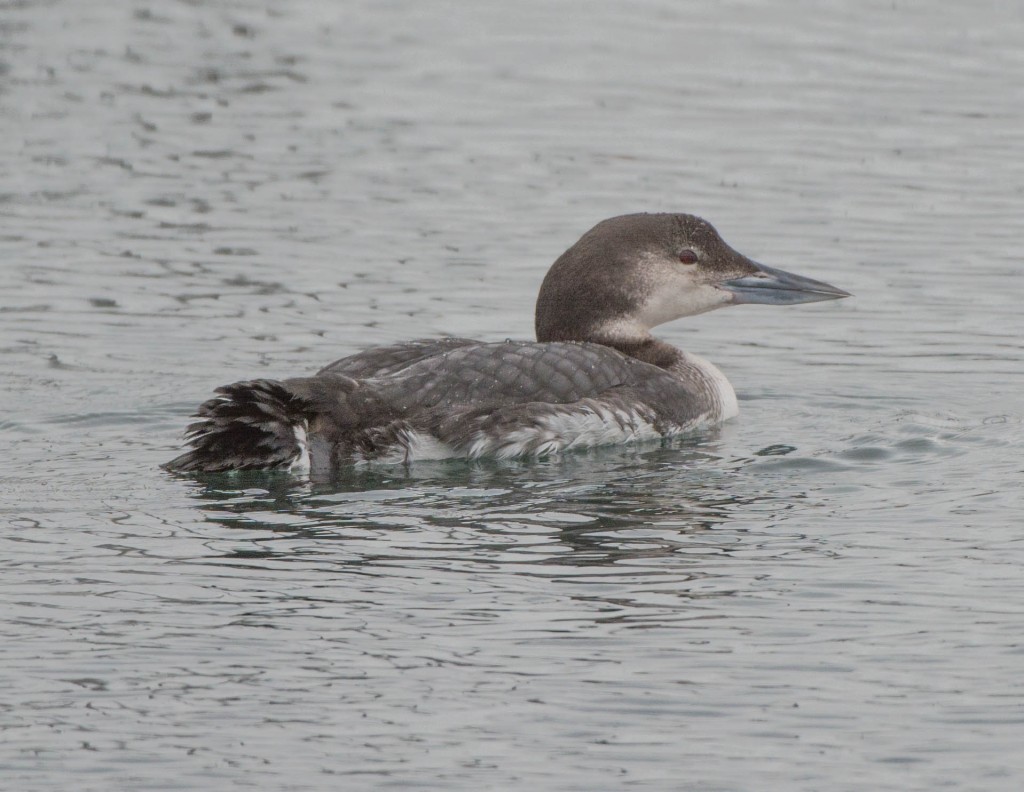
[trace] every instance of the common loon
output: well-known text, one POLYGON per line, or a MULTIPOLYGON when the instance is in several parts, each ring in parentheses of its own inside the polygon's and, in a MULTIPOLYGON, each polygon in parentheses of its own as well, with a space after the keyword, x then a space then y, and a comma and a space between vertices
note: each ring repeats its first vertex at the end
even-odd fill
POLYGON ((540 288, 535 315, 536 341, 483 342, 461 338, 426 339, 370 349, 332 363, 313 376, 281 380, 257 379, 224 386, 199 408, 185 434, 190 449, 163 466, 169 470, 195 472, 282 468, 323 474, 341 466, 365 462, 403 463, 415 458, 540 456, 580 447, 675 435, 727 420, 739 412, 734 389, 712 363, 655 338, 649 329, 668 321, 730 305, 749 303, 785 305, 849 297, 849 293, 828 284, 758 264, 729 247, 707 221, 688 214, 634 214, 608 218, 587 232, 552 265, 540 288))

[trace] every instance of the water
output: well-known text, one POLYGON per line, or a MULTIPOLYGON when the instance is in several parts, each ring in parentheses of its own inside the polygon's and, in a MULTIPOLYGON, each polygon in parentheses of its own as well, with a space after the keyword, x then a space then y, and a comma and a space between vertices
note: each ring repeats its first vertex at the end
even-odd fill
POLYGON ((93 3, 26 0, 0 4, 0 463, 4 617, 0 669, 1 786, 12 790, 367 789, 1019 790, 1024 774, 1024 603, 1021 261, 1024 101, 1024 14, 1004 3, 567 3, 255 2, 93 3), (254 375, 299 375, 368 344, 446 333, 497 340, 531 335, 534 292, 549 262, 599 218, 636 210, 699 212, 747 255, 854 291, 855 299, 790 308, 740 307, 665 326, 661 335, 720 364, 740 392, 742 416, 717 431, 659 446, 615 448, 529 463, 447 463, 346 473, 327 486, 262 475, 194 481, 161 473, 189 412, 217 384, 254 375))

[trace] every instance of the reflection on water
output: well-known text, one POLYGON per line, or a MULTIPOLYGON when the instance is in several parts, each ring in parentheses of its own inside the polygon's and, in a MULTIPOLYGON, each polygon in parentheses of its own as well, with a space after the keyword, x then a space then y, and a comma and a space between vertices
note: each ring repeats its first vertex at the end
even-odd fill
MULTIPOLYGON (((601 567, 632 564, 652 574, 664 574, 682 559, 696 559, 705 554, 728 554, 735 537, 703 534, 728 525, 733 514, 785 512, 799 495, 740 490, 734 487, 736 464, 726 467, 695 440, 672 447, 639 450, 605 449, 537 462, 483 461, 448 461, 404 467, 351 468, 340 471, 333 483, 313 485, 285 474, 226 474, 205 476, 192 495, 206 520, 230 527, 268 533, 258 552, 286 557, 295 545, 334 540, 344 541, 348 563, 370 565, 402 558, 458 561, 459 557, 531 574, 558 576, 561 567, 580 567, 597 573, 601 567), (652 566, 658 558, 674 559, 671 567, 652 566)), ((253 558, 254 549, 248 548, 234 552, 253 558)))

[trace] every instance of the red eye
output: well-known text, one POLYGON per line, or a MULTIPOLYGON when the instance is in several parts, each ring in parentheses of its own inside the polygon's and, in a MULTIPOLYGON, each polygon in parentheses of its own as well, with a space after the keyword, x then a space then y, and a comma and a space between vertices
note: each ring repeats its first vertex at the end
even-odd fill
POLYGON ((695 251, 688 249, 679 252, 679 261, 684 264, 691 265, 697 263, 698 257, 695 251))

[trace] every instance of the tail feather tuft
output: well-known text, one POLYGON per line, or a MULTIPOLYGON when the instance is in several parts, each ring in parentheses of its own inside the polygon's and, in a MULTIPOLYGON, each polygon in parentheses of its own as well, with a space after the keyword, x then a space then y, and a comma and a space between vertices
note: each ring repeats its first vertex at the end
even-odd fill
POLYGON ((217 395, 203 403, 194 416, 201 419, 189 425, 184 436, 191 449, 162 466, 169 471, 186 472, 218 472, 232 470, 270 469, 291 466, 306 454, 306 435, 313 408, 307 400, 291 392, 281 382, 270 380, 251 380, 216 388, 217 395))

